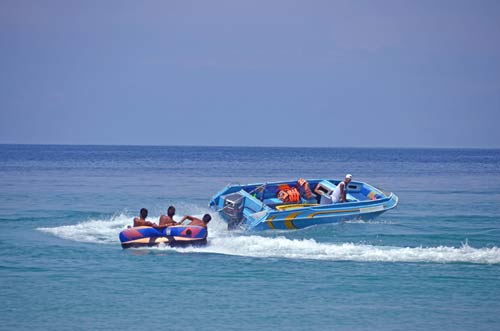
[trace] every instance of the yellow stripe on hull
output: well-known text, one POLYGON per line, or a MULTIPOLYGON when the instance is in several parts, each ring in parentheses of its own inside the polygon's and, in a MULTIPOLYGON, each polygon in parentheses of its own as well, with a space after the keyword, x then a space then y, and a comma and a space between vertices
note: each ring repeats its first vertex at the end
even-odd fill
POLYGON ((267 224, 270 228, 274 230, 275 228, 274 223, 273 225, 273 221, 276 217, 276 215, 269 217, 269 219, 267 219, 267 224))
POLYGON ((276 209, 281 211, 283 210, 287 210, 301 208, 307 207, 318 206, 318 204, 313 204, 307 203, 305 204, 294 204, 280 205, 276 206, 276 209))
POLYGON ((289 229, 297 229, 297 227, 293 224, 293 220, 300 214, 303 212, 296 212, 287 216, 284 221, 285 226, 289 229))

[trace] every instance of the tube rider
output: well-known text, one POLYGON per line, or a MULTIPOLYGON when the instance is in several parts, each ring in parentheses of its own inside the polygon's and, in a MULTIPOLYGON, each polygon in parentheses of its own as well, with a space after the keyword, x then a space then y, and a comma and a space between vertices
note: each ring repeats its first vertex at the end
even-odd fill
POLYGON ((187 215, 183 217, 179 223, 180 224, 182 224, 185 220, 189 220, 191 221, 189 224, 189 225, 200 226, 207 228, 207 226, 211 219, 211 217, 209 214, 205 214, 202 219, 197 218, 192 216, 187 215))
POLYGON ((174 206, 169 206, 167 211, 167 215, 161 215, 159 221, 159 226, 162 227, 166 227, 174 225, 177 225, 178 223, 174 221, 173 216, 175 215, 175 211, 176 211, 174 206))
POLYGON ((152 227, 157 226, 156 224, 148 221, 146 221, 146 219, 148 215, 148 211, 146 208, 142 208, 140 211, 140 217, 138 217, 134 218, 133 222, 133 226, 135 227, 144 226, 150 226, 152 227))

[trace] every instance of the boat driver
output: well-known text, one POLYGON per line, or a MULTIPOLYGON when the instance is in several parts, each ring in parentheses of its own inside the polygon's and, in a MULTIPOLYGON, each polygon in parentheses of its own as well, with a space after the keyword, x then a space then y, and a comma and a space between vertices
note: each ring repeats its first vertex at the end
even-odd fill
POLYGON ((344 181, 340 182, 332 193, 331 196, 332 203, 345 202, 347 201, 346 196, 348 183, 350 182, 352 178, 352 174, 347 174, 345 177, 344 181))

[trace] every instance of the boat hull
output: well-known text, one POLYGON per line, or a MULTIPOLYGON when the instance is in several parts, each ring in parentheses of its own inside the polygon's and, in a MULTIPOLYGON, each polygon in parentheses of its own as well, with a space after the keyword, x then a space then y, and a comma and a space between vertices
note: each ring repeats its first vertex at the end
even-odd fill
POLYGON ((251 229, 256 230, 290 230, 306 228, 311 226, 336 223, 357 220, 372 220, 388 210, 393 208, 398 204, 398 199, 396 195, 392 194, 392 196, 386 201, 370 205, 362 205, 355 203, 348 203, 338 204, 334 206, 320 207, 311 207, 291 210, 287 212, 283 212, 269 213, 267 217, 261 220, 251 229))
POLYGON ((152 247, 162 245, 173 247, 202 246, 207 244, 207 232, 206 228, 199 226, 172 226, 164 228, 159 228, 143 226, 144 227, 134 227, 126 229, 120 232, 119 236, 122 248, 152 247))

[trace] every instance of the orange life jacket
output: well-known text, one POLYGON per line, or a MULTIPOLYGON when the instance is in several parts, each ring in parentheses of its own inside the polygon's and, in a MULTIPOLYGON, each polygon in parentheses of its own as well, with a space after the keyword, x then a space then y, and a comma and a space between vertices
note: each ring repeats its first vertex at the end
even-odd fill
POLYGON ((300 200, 300 194, 297 188, 287 188, 289 189, 280 190, 278 193, 277 197, 281 200, 286 203, 290 203, 299 202, 300 200))

